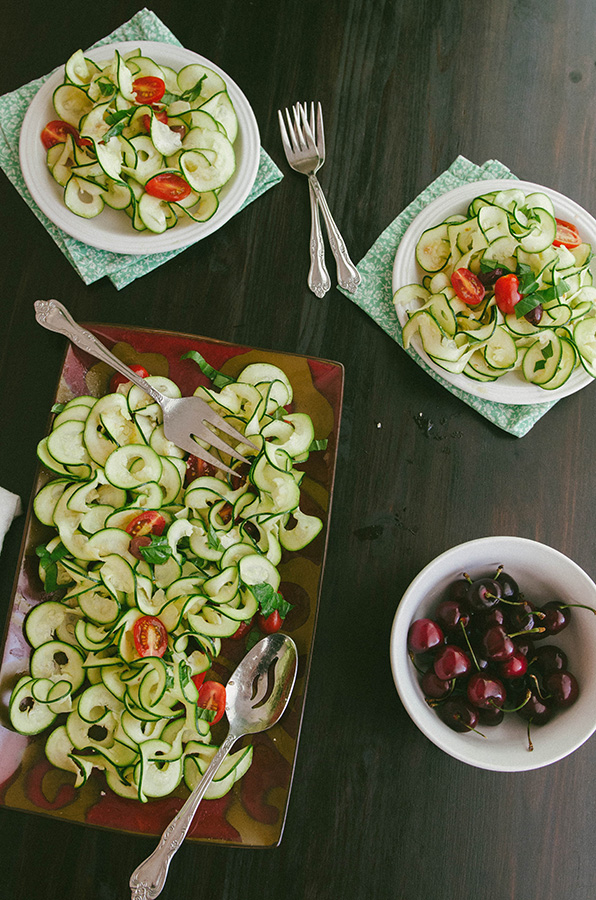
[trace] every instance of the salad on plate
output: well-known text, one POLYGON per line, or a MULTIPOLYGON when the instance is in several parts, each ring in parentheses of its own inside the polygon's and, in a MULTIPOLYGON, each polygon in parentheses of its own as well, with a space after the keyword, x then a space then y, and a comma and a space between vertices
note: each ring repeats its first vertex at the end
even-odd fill
POLYGON ((453 214, 422 232, 415 246, 416 263, 423 274, 419 282, 403 285, 394 292, 394 301, 402 326, 404 348, 417 340, 432 363, 444 372, 480 383, 494 382, 514 372, 520 381, 548 391, 560 390, 579 368, 589 376, 596 377, 596 291, 591 270, 592 248, 574 224, 557 217, 552 198, 545 192, 508 185, 473 197, 464 213, 453 214))

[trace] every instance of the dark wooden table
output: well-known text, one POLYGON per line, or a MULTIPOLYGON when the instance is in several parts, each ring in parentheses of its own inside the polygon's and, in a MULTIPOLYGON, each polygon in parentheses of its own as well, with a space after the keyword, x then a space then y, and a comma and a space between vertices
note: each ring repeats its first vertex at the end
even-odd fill
MULTIPOLYGON (((279 848, 261 852, 187 844, 180 851, 162 897, 262 900, 407 900, 469 898, 488 900, 592 900, 596 880, 594 779, 596 743, 593 739, 559 764, 527 774, 493 774, 458 763, 431 744, 409 719, 394 690, 388 655, 390 625, 404 588, 426 563, 451 545, 486 534, 514 534, 543 541, 566 553, 595 577, 593 452, 596 428, 595 386, 560 401, 522 440, 503 433, 435 383, 359 308, 334 288, 320 301, 307 288, 309 214, 306 181, 287 169, 278 133, 277 109, 298 99, 321 99, 326 114, 327 162, 320 177, 354 260, 359 261, 390 221, 460 153, 477 163, 496 157, 522 178, 551 186, 596 213, 595 5, 589 0, 503 0, 491 3, 474 0, 221 0, 215 5, 156 0, 151 7, 187 47, 215 61, 242 86, 257 115, 263 146, 286 174, 281 183, 210 237, 119 292, 105 279, 87 288, 4 176, 0 177, 0 233, 2 485, 28 499, 36 470, 35 447, 44 430, 64 348, 33 322, 34 299, 60 297, 78 319, 156 327, 339 360, 347 367, 343 419, 327 562, 299 753, 284 836, 279 848)), ((154 846, 154 840, 100 831, 1 808, 0 813, 0 896, 15 900, 126 899, 131 868, 154 846)), ((74 49, 91 45, 133 15, 139 6, 127 0, 49 5, 27 0, 5 10, 0 37, 0 94, 14 89, 63 62, 74 49)), ((21 518, 6 537, 1 562, 1 611, 6 615, 23 526, 21 518)))

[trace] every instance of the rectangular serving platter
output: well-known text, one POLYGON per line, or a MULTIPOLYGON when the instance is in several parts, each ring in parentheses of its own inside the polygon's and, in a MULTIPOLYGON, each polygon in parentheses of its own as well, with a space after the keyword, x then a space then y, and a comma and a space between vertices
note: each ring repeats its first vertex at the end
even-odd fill
MULTIPOLYGON (((277 846, 282 838, 297 753, 323 576, 337 454, 345 371, 340 363, 300 355, 251 348, 187 334, 109 325, 87 325, 117 356, 129 364, 140 363, 152 374, 169 376, 180 386, 183 395, 191 395, 199 384, 210 385, 194 360, 181 358, 190 350, 198 351, 214 368, 234 377, 253 361, 277 364, 288 376, 294 389, 293 412, 306 412, 312 417, 316 439, 327 439, 327 449, 311 453, 303 466, 301 508, 322 518, 325 526, 315 540, 303 550, 283 557, 279 566, 282 592, 292 606, 282 629, 294 639, 299 653, 298 677, 288 709, 276 727, 253 738, 254 756, 251 768, 226 797, 202 802, 187 839, 220 845, 262 848, 277 846)), ((143 803, 114 795, 97 769, 82 787, 74 789, 74 775, 51 767, 44 754, 45 734, 27 738, 9 727, 8 703, 13 685, 27 669, 31 649, 23 636, 23 622, 30 608, 51 596, 43 592, 35 548, 48 538, 48 530, 37 521, 32 508, 34 496, 50 475, 39 465, 29 505, 5 631, 0 680, 0 804, 6 807, 109 830, 149 835, 160 835, 189 794, 183 785, 172 796, 143 803)), ((85 393, 100 397, 106 392, 113 369, 70 344, 66 351, 55 398, 58 404, 85 393)), ((223 640, 221 653, 214 663, 214 677, 224 683, 246 651, 243 641, 223 640)))

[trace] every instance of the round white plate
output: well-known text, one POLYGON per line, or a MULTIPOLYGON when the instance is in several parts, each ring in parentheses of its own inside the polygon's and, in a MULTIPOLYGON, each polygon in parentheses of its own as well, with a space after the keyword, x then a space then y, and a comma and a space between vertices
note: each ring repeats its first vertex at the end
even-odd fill
POLYGON ((52 102, 53 91, 64 81, 64 67, 55 72, 43 85, 34 98, 24 118, 19 145, 20 165, 27 186, 36 204, 54 224, 76 239, 98 248, 123 254, 140 255, 169 251, 189 246, 217 230, 235 214, 246 199, 253 185, 259 165, 260 141, 258 126, 251 107, 242 91, 226 73, 207 59, 191 51, 171 44, 146 41, 128 41, 103 46, 86 52, 86 56, 94 61, 111 59, 115 50, 123 54, 140 48, 143 54, 178 71, 188 64, 201 63, 219 74, 224 80, 238 118, 239 128, 234 147, 236 154, 236 171, 220 193, 218 209, 211 219, 204 223, 182 220, 165 233, 135 232, 126 213, 106 208, 94 219, 86 219, 75 215, 63 204, 63 189, 54 180, 46 165, 46 152, 40 139, 41 132, 48 122, 57 118, 52 102))
MULTIPOLYGON (((399 244, 394 263, 392 284, 394 293, 399 288, 407 284, 420 283, 423 275, 416 262, 415 249, 421 234, 426 230, 440 223, 452 214, 465 214, 469 204, 475 197, 492 191, 515 187, 519 187, 527 193, 538 191, 545 193, 552 199, 557 216, 576 225, 583 240, 596 248, 596 220, 578 204, 561 194, 546 187, 529 182, 506 179, 498 179, 468 183, 438 198, 427 206, 413 221, 399 244)), ((527 382, 516 372, 506 374, 493 382, 476 382, 464 375, 451 374, 438 366, 428 357, 416 336, 412 342, 418 354, 441 378, 461 390, 476 397, 509 405, 526 405, 551 402, 571 394, 592 383, 592 379, 582 367, 577 368, 565 384, 557 389, 549 391, 527 382)), ((402 308, 396 311, 401 325, 407 321, 406 309, 402 308)))

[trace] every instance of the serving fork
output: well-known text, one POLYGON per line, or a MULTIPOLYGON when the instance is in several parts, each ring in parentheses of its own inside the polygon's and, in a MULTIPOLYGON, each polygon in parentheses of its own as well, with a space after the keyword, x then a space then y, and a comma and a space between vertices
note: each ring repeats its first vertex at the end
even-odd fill
POLYGON ((278 111, 281 136, 285 154, 290 167, 308 178, 311 201, 311 266, 308 283, 315 294, 322 297, 329 287, 329 281, 324 262, 324 254, 318 214, 320 208, 327 229, 329 242, 336 263, 338 284, 350 292, 355 292, 361 278, 347 251, 344 241, 334 220, 316 174, 325 160, 325 142, 321 104, 317 103, 315 121, 315 105, 311 102, 309 122, 306 104, 296 103, 292 110, 285 109, 285 121, 281 110, 278 111))
POLYGON ((205 449, 196 439, 202 440, 233 458, 246 463, 246 459, 211 429, 217 429, 240 444, 255 447, 243 434, 234 428, 199 397, 170 398, 161 393, 149 382, 131 369, 110 351, 93 334, 76 323, 66 308, 58 300, 35 300, 35 313, 37 322, 47 329, 64 335, 73 343, 96 358, 108 364, 148 394, 162 408, 164 431, 166 438, 182 449, 208 463, 231 474, 236 474, 223 461, 205 449))

